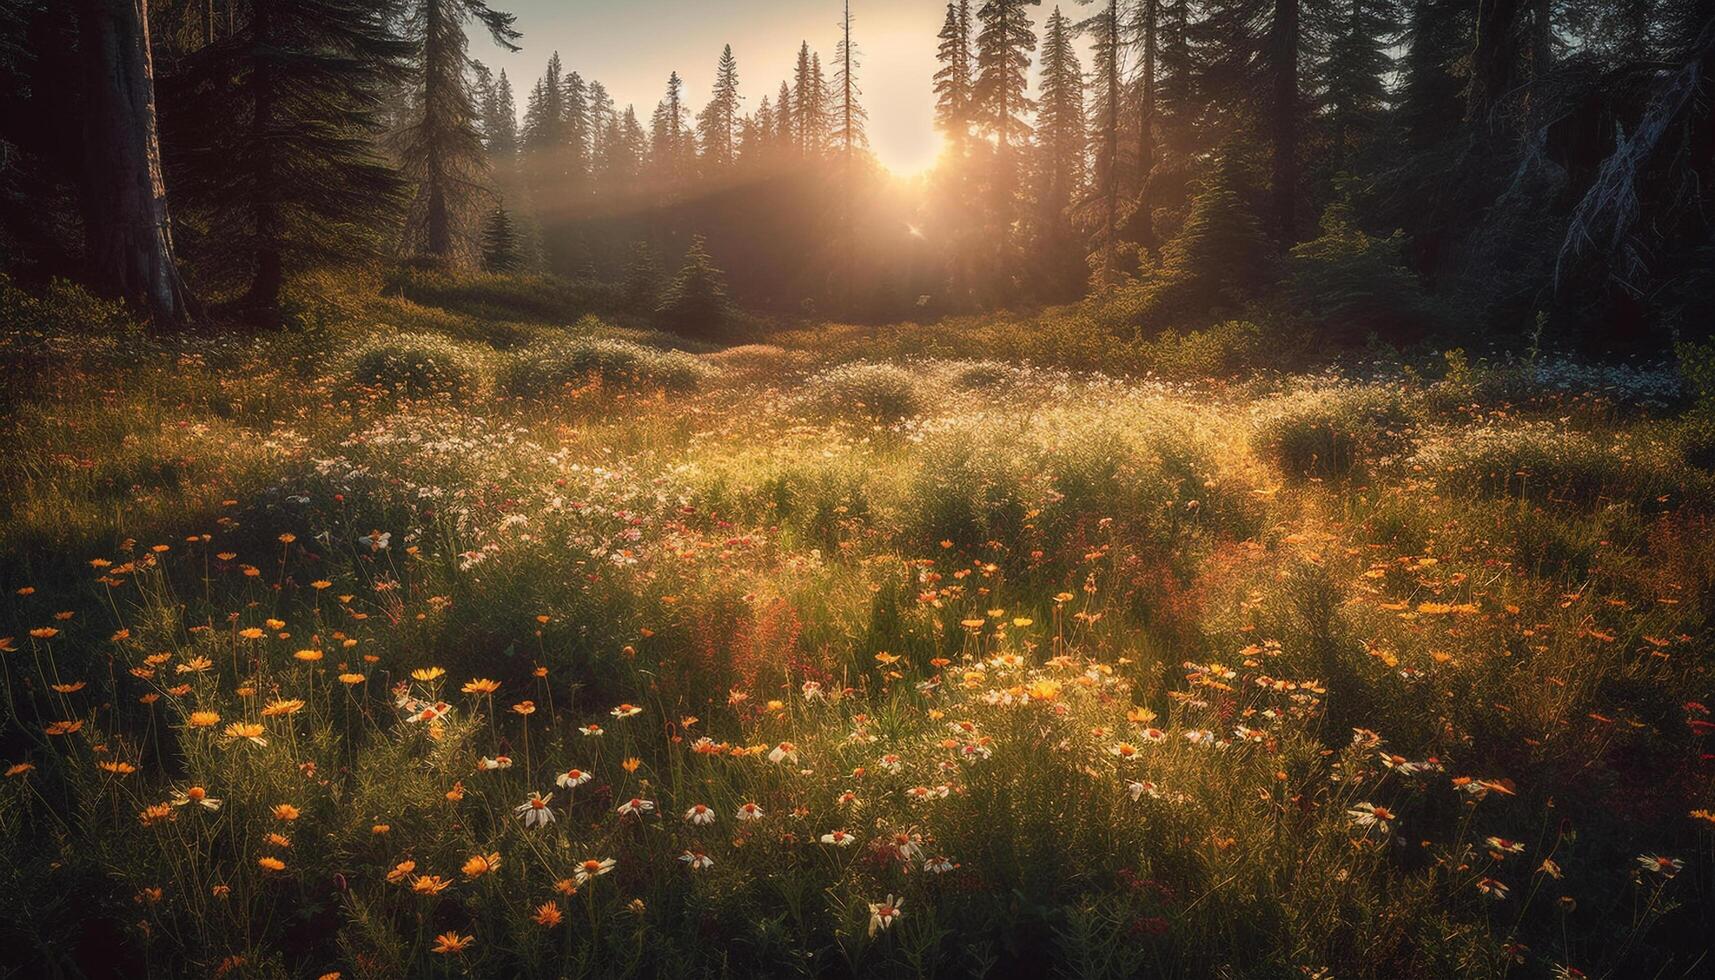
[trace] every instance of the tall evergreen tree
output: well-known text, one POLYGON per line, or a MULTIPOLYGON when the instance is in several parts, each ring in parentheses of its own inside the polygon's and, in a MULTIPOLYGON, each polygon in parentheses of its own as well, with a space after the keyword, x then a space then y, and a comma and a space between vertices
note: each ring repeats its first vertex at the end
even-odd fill
POLYGON ((980 25, 976 39, 975 79, 972 92, 973 113, 978 131, 992 142, 993 150, 986 175, 989 231, 999 261, 992 273, 997 285, 1011 265, 1019 196, 1018 149, 1031 135, 1026 116, 1033 104, 1027 94, 1027 73, 1037 40, 1026 8, 1039 5, 1040 0, 987 0, 976 14, 980 25))
POLYGON ((1029 136, 1030 128, 1025 116, 1034 105, 1027 94, 1027 76, 1037 39, 1026 8, 1040 4, 1041 0, 987 0, 976 14, 980 26, 976 39, 975 80, 972 89, 973 114, 979 131, 991 138, 1003 156, 1029 136))
POLYGON ((566 76, 563 83, 565 176, 573 195, 581 195, 587 188, 591 165, 592 124, 589 109, 587 86, 580 74, 574 71, 566 76))
POLYGON ((1135 158, 1133 162, 1134 190, 1137 200, 1134 223, 1140 225, 1142 244, 1153 244, 1153 234, 1149 219, 1149 203, 1145 198, 1148 182, 1154 168, 1157 156, 1156 137, 1157 115, 1159 107, 1158 62, 1160 35, 1160 0, 1133 0, 1129 26, 1130 41, 1136 53, 1136 70, 1131 92, 1135 103, 1135 158))
POLYGON ((207 259, 208 272, 248 278, 245 304, 269 319, 277 313, 281 291, 290 270, 374 253, 381 245, 379 230, 395 226, 404 183, 377 148, 385 99, 392 86, 405 80, 412 46, 392 33, 383 12, 367 0, 281 0, 256 6, 235 31, 186 57, 170 115, 179 211, 206 227, 206 237, 220 245, 207 259))
POLYGON ((483 267, 486 271, 500 273, 513 273, 520 267, 519 245, 510 217, 503 205, 492 211, 484 225, 482 239, 482 253, 483 267))
POLYGON ((825 82, 820 65, 819 56, 810 51, 807 42, 802 42, 799 50, 790 97, 792 111, 794 143, 799 153, 805 157, 818 156, 825 150, 828 125, 825 82))
POLYGON ((1037 196, 1040 222, 1060 224, 1082 186, 1085 174, 1085 123, 1082 72, 1075 49, 1072 23, 1056 6, 1047 22, 1043 38, 1039 106, 1036 127, 1040 184, 1037 196))
POLYGON ((1332 162, 1336 171, 1345 169, 1351 158, 1377 136, 1389 108, 1388 79, 1394 71, 1394 60, 1390 52, 1398 37, 1397 17, 1393 0, 1344 0, 1344 9, 1336 13, 1337 21, 1322 69, 1326 122, 1329 132, 1332 162))
POLYGON ((1049 290, 1054 294, 1082 285, 1084 256, 1076 244, 1070 219, 1073 202, 1081 195, 1086 171, 1086 141, 1082 70, 1075 49, 1073 23, 1056 6, 1047 22, 1043 38, 1039 107, 1036 129, 1036 174, 1034 232, 1036 256, 1049 290))
POLYGON ((666 93, 653 114, 650 146, 651 164, 657 176, 671 184, 676 184, 689 176, 689 164, 693 162, 686 122, 687 111, 683 101, 683 81, 675 70, 670 73, 666 93))
POLYGON ((478 203, 486 192, 487 170, 467 77, 472 62, 467 52, 466 21, 475 19, 501 48, 516 52, 519 33, 511 27, 514 16, 490 9, 483 0, 410 0, 406 28, 416 44, 417 120, 401 136, 401 156, 406 174, 416 186, 416 198, 408 217, 408 235, 424 251, 443 260, 455 260, 462 240, 472 237, 478 203))
POLYGON ((848 167, 857 151, 867 147, 866 121, 867 113, 858 100, 862 90, 857 85, 855 71, 860 66, 857 60, 858 51, 852 38, 852 18, 849 0, 846 0, 842 22, 842 37, 837 47, 838 65, 834 79, 834 97, 836 101, 836 121, 832 137, 848 167))
POLYGON ((795 106, 792 101, 790 87, 784 79, 780 84, 775 103, 776 126, 774 135, 777 149, 783 154, 793 151, 797 146, 795 106))
POLYGON ((481 128, 487 149, 494 159, 512 165, 519 150, 519 137, 515 98, 508 76, 503 68, 495 82, 484 90, 481 108, 481 128))
POLYGON ((936 124, 943 134, 956 147, 962 147, 972 128, 972 91, 974 82, 971 46, 970 0, 955 0, 948 3, 944 22, 938 36, 937 62, 940 66, 934 77, 934 90, 936 98, 936 124))
POLYGON ((698 128, 703 157, 708 165, 716 169, 731 167, 736 158, 740 117, 739 104, 741 100, 737 67, 730 43, 724 47, 717 69, 711 100, 698 116, 698 128))
POLYGON ((1099 216, 1096 246, 1092 258, 1094 279, 1098 289, 1105 291, 1113 286, 1118 274, 1117 263, 1121 168, 1120 150, 1123 59, 1124 55, 1119 0, 1106 0, 1103 9, 1080 25, 1081 30, 1092 37, 1095 72, 1089 134, 1092 164, 1092 204, 1099 216))

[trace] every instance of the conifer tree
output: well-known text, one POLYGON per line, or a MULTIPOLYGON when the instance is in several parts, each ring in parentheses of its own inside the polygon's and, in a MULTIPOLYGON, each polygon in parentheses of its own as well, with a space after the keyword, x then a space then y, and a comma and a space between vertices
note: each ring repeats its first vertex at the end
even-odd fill
POLYGON ((1343 170, 1356 152, 1368 146, 1383 125, 1389 106, 1388 78, 1394 70, 1394 60, 1389 51, 1398 38, 1393 0, 1343 0, 1344 9, 1336 12, 1338 22, 1322 68, 1326 123, 1329 129, 1332 162, 1336 171, 1343 170))
POLYGON ((407 217, 408 236, 425 252, 443 260, 455 260, 462 241, 472 236, 478 202, 487 191, 488 175, 467 77, 471 65, 465 32, 465 23, 474 18, 503 49, 516 52, 519 33, 511 27, 514 16, 490 9, 483 0, 411 0, 407 7, 407 31, 417 45, 415 71, 417 117, 399 141, 405 174, 416 187, 416 198, 407 217))
POLYGON ((205 271, 216 278, 245 277, 249 285, 242 303, 266 320, 276 317, 287 272, 316 264, 376 254, 382 244, 380 230, 395 227, 405 184, 379 151, 384 100, 392 86, 405 80, 412 46, 394 35, 382 13, 366 0, 281 0, 256 6, 237 31, 187 56, 170 108, 176 201, 180 215, 197 221, 220 247, 206 258, 205 271))
POLYGON ((495 209, 484 224, 482 242, 483 267, 486 271, 500 273, 515 273, 521 265, 517 237, 508 213, 503 205, 495 209))
POLYGON ((514 162, 519 149, 519 140, 514 93, 504 68, 495 82, 483 91, 481 110, 481 127, 487 150, 495 160, 509 166, 514 162))
POLYGON ((799 154, 806 157, 818 157, 824 152, 827 140, 828 118, 826 99, 826 86, 818 55, 811 53, 807 43, 803 41, 799 50, 790 97, 793 121, 794 141, 799 154))
POLYGON ((686 121, 687 110, 683 101, 683 81, 675 70, 670 73, 666 94, 658 105, 652 118, 652 132, 649 150, 656 175, 674 185, 688 176, 691 157, 686 121))
POLYGON ((986 178, 989 231, 999 262, 991 274, 998 281, 1012 263, 1010 251, 1014 244, 1013 227, 1018 217, 1018 148, 1029 138, 1030 128, 1025 115, 1034 105, 1027 95, 1027 73, 1037 40, 1026 8, 1039 5, 1040 0, 987 0, 976 14, 980 26, 976 38, 975 80, 972 91, 973 110, 977 131, 990 140, 994 148, 986 178))
POLYGON ((580 195, 587 190, 590 167, 592 138, 587 86, 579 73, 574 71, 566 75, 563 84, 565 176, 572 194, 580 195))
POLYGON ((731 305, 727 295, 724 276, 714 264, 701 235, 693 239, 679 272, 667 289, 656 311, 657 322, 663 328, 689 336, 711 336, 719 333, 731 314, 731 305))
POLYGON ((1072 36, 1073 30, 1070 20, 1056 6, 1047 22, 1043 40, 1039 108, 1036 126, 1040 183, 1037 196, 1040 223, 1060 224, 1082 186, 1085 173, 1084 145, 1086 141, 1082 74, 1072 36))
POLYGON ((655 311, 661 278, 661 270, 654 251, 647 241, 640 240, 632 243, 622 283, 622 287, 628 306, 635 310, 646 313, 655 311))
POLYGON ((1084 255, 1077 246, 1070 221, 1071 206, 1081 195, 1086 173, 1085 158, 1086 140, 1082 71, 1075 51, 1072 22, 1056 6, 1047 22, 1043 40, 1039 107, 1036 130, 1034 246, 1047 288, 1054 294, 1083 284, 1084 255))
POLYGON ((1082 31, 1092 36, 1095 76, 1089 116, 1092 188, 1091 202, 1099 216, 1094 253, 1091 257, 1095 284, 1102 292, 1112 287, 1118 275, 1117 262, 1121 160, 1120 155, 1123 44, 1118 0, 1106 0, 1103 9, 1079 26, 1082 31))
POLYGON ((698 131, 704 161, 716 170, 730 167, 736 159, 740 118, 737 65, 730 44, 724 47, 718 66, 711 99, 698 118, 698 131))
POLYGON ((961 150, 972 129, 972 76, 970 0, 955 0, 948 3, 945 19, 939 34, 937 60, 940 67, 934 77, 934 90, 936 97, 936 124, 955 149, 961 150))
POLYGON ((1272 248, 1247 204, 1235 149, 1230 145, 1221 149, 1201 191, 1194 197, 1183 229, 1162 249, 1162 278, 1168 282, 1175 302, 1189 309, 1203 310, 1235 304, 1258 293, 1274 276, 1272 248))
POLYGON ((796 133, 796 109, 792 101, 790 87, 784 79, 780 84, 775 103, 775 146, 783 155, 790 154, 799 144, 796 133))
POLYGON ((857 60, 858 52, 852 38, 852 18, 849 0, 846 0, 842 25, 842 38, 837 47, 838 66, 834 77, 834 94, 837 118, 832 136, 834 142, 839 148, 846 165, 850 166, 854 153, 867 147, 866 123, 867 113, 858 100, 862 90, 857 85, 855 71, 860 66, 857 60))
POLYGON ((1027 95, 1027 73, 1037 40, 1026 8, 1040 4, 1041 0, 987 0, 976 14, 980 27, 976 39, 975 80, 972 89, 973 114, 979 131, 990 137, 1003 155, 1028 137, 1031 130, 1025 116, 1034 105, 1027 95))
POLYGON ((1160 33, 1160 0, 1133 0, 1129 29, 1130 39, 1135 51, 1136 72, 1132 90, 1136 108, 1134 118, 1136 147, 1132 170, 1135 176, 1134 189, 1137 200, 1134 212, 1134 223, 1141 230, 1140 243, 1152 246, 1154 237, 1149 216, 1150 208, 1145 196, 1157 159, 1156 130, 1159 105, 1158 68, 1160 33))

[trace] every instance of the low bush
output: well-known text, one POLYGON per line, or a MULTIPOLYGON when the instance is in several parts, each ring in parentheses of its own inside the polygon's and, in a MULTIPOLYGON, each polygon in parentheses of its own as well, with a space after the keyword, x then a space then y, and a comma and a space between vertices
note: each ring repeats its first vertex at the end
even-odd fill
POLYGON ((845 417, 892 423, 917 415, 924 409, 927 399, 919 375, 906 368, 890 364, 860 362, 833 367, 808 379, 794 401, 794 407, 802 413, 822 417, 845 417))
POLYGON ((1450 491, 1472 493, 1486 497, 1509 497, 1590 508, 1604 503, 1629 502, 1647 511, 1678 503, 1684 496, 1708 485, 1707 479, 1685 467, 1665 447, 1637 439, 1603 438, 1550 424, 1475 427, 1425 445, 1412 460, 1450 491))
POLYGON ((1340 478, 1407 447, 1410 443, 1408 410, 1399 392, 1375 386, 1343 385, 1318 385, 1280 396, 1257 406, 1252 446, 1291 478, 1340 478))
POLYGON ((696 388, 713 370, 691 354, 654 348, 630 341, 611 337, 583 336, 539 342, 515 353, 504 370, 501 383, 505 393, 517 397, 535 398, 551 396, 596 382, 605 389, 688 391, 696 388))
POLYGON ((379 337, 362 346, 350 356, 347 374, 351 382, 359 387, 411 399, 443 397, 459 402, 473 397, 482 389, 485 352, 435 334, 406 333, 379 337))

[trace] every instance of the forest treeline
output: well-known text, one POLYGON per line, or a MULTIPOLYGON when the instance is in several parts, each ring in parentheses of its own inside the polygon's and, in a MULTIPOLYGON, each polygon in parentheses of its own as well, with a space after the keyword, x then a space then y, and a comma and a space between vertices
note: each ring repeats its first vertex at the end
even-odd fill
POLYGON ((1124 332, 1208 323, 1264 307, 1319 324, 1333 340, 1408 337, 1443 329, 1522 334, 1547 327, 1589 345, 1651 343, 1707 331, 1715 276, 1715 109, 1708 76, 1715 60, 1715 0, 1094 0, 1045 9, 1039 0, 953 0, 936 37, 938 72, 923 82, 945 144, 937 165, 921 179, 896 179, 867 150, 859 18, 847 4, 827 59, 806 41, 778 86, 750 85, 731 45, 715 53, 715 82, 705 98, 671 74, 658 104, 641 114, 553 53, 529 83, 486 68, 477 49, 516 50, 525 40, 513 16, 471 0, 0 0, 0 259, 14 280, 73 278, 174 322, 215 312, 262 324, 280 320, 295 272, 335 264, 396 258, 448 269, 548 273, 586 285, 593 302, 703 330, 734 301, 758 312, 881 321, 1089 299, 1091 328, 1124 332))

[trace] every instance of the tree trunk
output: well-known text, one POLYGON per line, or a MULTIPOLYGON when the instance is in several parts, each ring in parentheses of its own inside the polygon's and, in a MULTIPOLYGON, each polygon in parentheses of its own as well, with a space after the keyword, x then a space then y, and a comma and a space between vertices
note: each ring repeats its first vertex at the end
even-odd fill
POLYGON ((83 123, 84 145, 82 204, 90 278, 97 288, 146 309, 158 323, 177 324, 188 318, 188 301, 174 254, 156 123, 152 67, 145 0, 78 0, 79 43, 87 95, 83 123))
MULTIPOLYGON (((262 58, 251 72, 250 83, 254 91, 251 144, 258 148, 254 165, 256 173, 251 202, 251 217, 256 246, 254 275, 243 304, 271 323, 278 311, 280 293, 284 284, 283 223, 278 204, 273 195, 276 152, 273 136, 276 80, 272 63, 262 58)), ((257 4, 249 29, 251 45, 261 50, 273 42, 269 4, 257 4)))
POLYGON ((1297 242, 1296 202, 1299 179, 1299 113, 1298 62, 1300 43, 1299 0, 1275 0, 1270 40, 1273 82, 1272 119, 1272 190, 1274 219, 1279 243, 1284 250, 1297 242))
POLYGON ((1139 243, 1152 249, 1156 244, 1152 217, 1147 196, 1149 181, 1155 163, 1154 130, 1157 101, 1156 84, 1156 37, 1158 10, 1158 0, 1141 0, 1143 7, 1143 20, 1140 40, 1143 49, 1141 66, 1137 190, 1136 214, 1131 223, 1138 229, 1139 243))
POLYGON ((1501 126, 1493 111, 1497 103, 1515 86, 1523 56, 1518 22, 1525 8, 1525 0, 1480 0, 1477 11, 1476 35, 1471 60, 1467 117, 1484 135, 1497 136, 1501 126))

